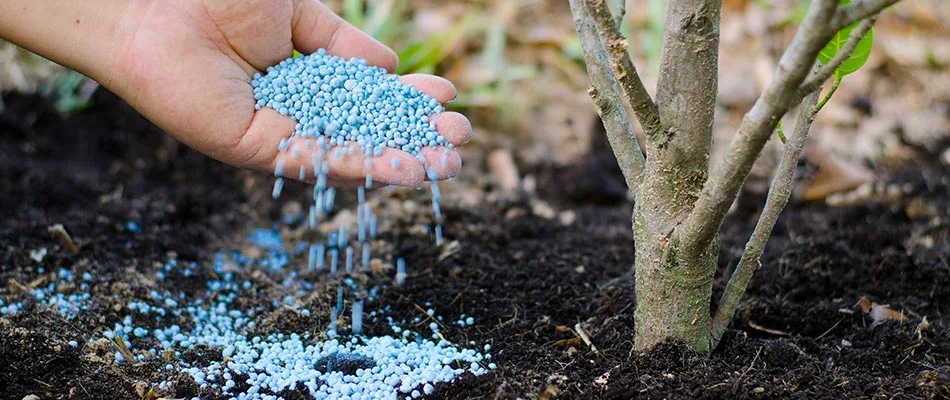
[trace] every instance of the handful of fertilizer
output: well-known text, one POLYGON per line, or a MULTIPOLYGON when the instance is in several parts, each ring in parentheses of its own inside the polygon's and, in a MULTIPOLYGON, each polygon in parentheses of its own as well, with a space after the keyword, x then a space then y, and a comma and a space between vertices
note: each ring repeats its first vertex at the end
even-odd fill
POLYGON ((419 158, 422 146, 452 146, 435 128, 428 118, 445 110, 439 102, 416 89, 399 81, 397 77, 381 68, 367 65, 366 60, 354 59, 347 60, 328 54, 322 49, 314 54, 287 59, 268 69, 265 75, 256 75, 252 81, 257 109, 269 107, 298 122, 293 136, 310 137, 324 137, 329 146, 343 146, 348 142, 356 143, 365 154, 378 156, 385 147, 399 149, 419 158))
MULTIPOLYGON (((401 150, 424 162, 422 148, 440 146, 452 149, 452 144, 437 132, 429 117, 445 111, 438 101, 411 86, 405 84, 382 68, 367 65, 365 60, 336 58, 322 49, 315 53, 287 59, 255 76, 252 82, 257 109, 268 107, 298 122, 292 136, 280 142, 279 151, 289 151, 294 158, 300 157, 300 146, 306 146, 312 159, 300 163, 299 171, 286 171, 283 160, 276 164, 273 197, 279 197, 285 176, 297 176, 300 180, 315 182, 308 220, 311 230, 316 231, 318 221, 332 211, 337 188, 328 186, 329 152, 333 151, 339 157, 358 150, 366 155, 367 171, 371 171, 372 158, 380 156, 385 148, 401 150)), ((370 264, 371 240, 377 236, 377 218, 370 204, 366 202, 366 190, 372 187, 372 175, 367 173, 364 184, 358 188, 357 223, 355 231, 344 224, 326 238, 313 242, 310 246, 308 268, 317 271, 327 269, 334 274, 341 270, 352 273, 356 264, 367 270, 370 264), (356 243, 351 244, 350 232, 355 232, 356 243)), ((436 222, 434 232, 437 245, 443 242, 439 201, 441 193, 436 182, 431 185, 433 210, 436 222)), ((405 262, 400 259, 398 264, 401 275, 397 282, 405 280, 405 262)), ((400 160, 393 158, 390 166, 398 172, 400 160)), ((448 155, 444 152, 441 161, 444 169, 448 155)), ((434 171, 430 168, 427 173, 434 182, 434 171)))

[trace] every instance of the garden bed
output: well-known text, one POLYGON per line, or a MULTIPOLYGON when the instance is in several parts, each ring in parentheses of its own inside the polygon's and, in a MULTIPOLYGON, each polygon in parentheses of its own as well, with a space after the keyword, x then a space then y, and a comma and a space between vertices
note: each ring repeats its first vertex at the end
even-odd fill
MULTIPOLYGON (((388 306, 393 319, 411 321, 432 308, 452 322, 463 313, 475 317, 473 326, 446 323, 441 333, 451 342, 490 346, 496 369, 483 376, 464 375, 455 382, 438 384, 430 398, 944 398, 950 395, 950 324, 950 170, 922 161, 880 179, 887 184, 852 206, 834 208, 820 203, 792 203, 779 221, 737 319, 718 350, 705 357, 671 343, 644 355, 633 351, 630 209, 610 155, 601 149, 587 162, 571 168, 543 168, 537 171, 539 193, 502 200, 463 180, 442 188, 477 198, 482 206, 464 208, 445 201, 446 237, 458 244, 437 249, 413 213, 394 218, 382 236, 390 254, 411 260, 407 286, 395 287, 385 271, 365 276, 369 285, 381 288, 366 310, 388 306), (863 299, 902 313, 904 319, 877 322, 861 308, 863 299)), ((33 288, 46 286, 61 269, 76 275, 88 273, 89 306, 70 320, 60 312, 26 301, 21 311, 0 318, 0 398, 18 399, 33 393, 41 398, 137 399, 163 379, 173 383, 161 396, 216 398, 212 391, 200 390, 186 373, 162 369, 163 360, 115 364, 111 345, 97 340, 120 319, 129 301, 147 299, 149 290, 174 288, 196 297, 214 273, 209 266, 220 251, 256 252, 247 238, 253 230, 278 224, 293 198, 304 199, 305 187, 290 184, 281 203, 270 200, 270 178, 225 167, 174 142, 110 94, 100 91, 89 109, 63 119, 41 98, 7 95, 0 119, 0 293, 8 304, 33 288), (157 281, 152 277, 172 259, 197 265, 194 277, 157 281), (81 247, 71 256, 62 242, 46 230, 61 223, 81 247)), ((304 305, 314 309, 314 319, 280 309, 258 316, 261 333, 319 333, 320 302, 330 302, 335 288, 313 276, 316 288, 304 305)), ((744 196, 723 229, 718 292, 752 228, 763 198, 744 196)), ((249 304, 268 304, 285 296, 252 270, 237 272, 260 288, 249 304)), ((421 194, 408 190, 384 193, 390 202, 427 204, 421 194)), ((389 324, 368 322, 367 335, 392 334, 389 324)), ((200 359, 221 358, 213 349, 185 356, 200 359)), ((291 259, 289 268, 307 264, 302 257, 291 259)), ((309 398, 300 392, 287 391, 285 398, 309 398)), ((56 287, 57 291, 76 294, 76 287, 56 287)), ((282 227, 283 237, 292 238, 295 232, 282 227)))

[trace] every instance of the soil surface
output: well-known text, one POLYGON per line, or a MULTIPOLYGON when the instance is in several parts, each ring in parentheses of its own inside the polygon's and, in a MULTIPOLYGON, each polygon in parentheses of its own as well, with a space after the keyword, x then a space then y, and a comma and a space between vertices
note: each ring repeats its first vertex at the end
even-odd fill
MULTIPOLYGON (((434 247, 429 236, 412 229, 414 222, 402 217, 383 235, 392 253, 414 261, 406 287, 382 286, 378 303, 390 305, 393 318, 409 320, 422 314, 416 305, 428 302, 446 316, 467 313, 478 320, 472 327, 445 324, 444 337, 459 343, 491 344, 496 370, 478 378, 467 374, 452 384, 439 384, 430 398, 458 399, 797 398, 949 398, 950 390, 950 169, 933 165, 916 165, 882 176, 882 186, 851 206, 833 207, 817 203, 792 203, 780 219, 738 316, 719 349, 705 357, 672 343, 644 355, 633 351, 632 242, 630 212, 615 165, 601 144, 590 161, 568 169, 536 170, 541 195, 484 203, 479 209, 445 205, 447 237, 459 244, 451 251, 434 247), (536 206, 539 199, 553 205, 555 217, 536 206), (589 336, 589 345, 578 335, 577 326, 589 336)), ((63 118, 41 98, 7 95, 0 119, 0 286, 8 299, 45 284, 60 267, 77 274, 90 271, 92 305, 72 320, 28 302, 21 313, 0 319, 0 399, 20 399, 32 393, 44 399, 139 399, 160 379, 175 381, 171 398, 199 395, 192 379, 185 374, 157 375, 158 360, 141 365, 114 364, 109 343, 87 343, 120 319, 124 303, 147 295, 147 288, 158 284, 147 278, 171 257, 208 265, 217 252, 242 248, 250 231, 277 222, 286 203, 269 200, 269 177, 238 171, 206 158, 171 140, 110 94, 100 91, 90 109, 63 118), (81 247, 75 256, 46 227, 62 224, 81 247), (47 247, 50 253, 39 264, 31 259, 30 250, 47 247)), ((716 293, 722 288, 761 209, 762 197, 744 196, 725 224, 716 293)), ((276 313, 261 329, 272 333, 315 330, 312 321, 276 313)), ((174 281, 178 289, 199 291, 208 275, 199 272, 195 277, 174 281)), ((254 301, 269 302, 281 294, 262 290, 254 301)), ((389 327, 370 325, 368 334, 389 334, 389 327)), ((221 357, 210 350, 190 357, 221 357)), ((282 393, 289 398, 308 398, 299 393, 282 393)))

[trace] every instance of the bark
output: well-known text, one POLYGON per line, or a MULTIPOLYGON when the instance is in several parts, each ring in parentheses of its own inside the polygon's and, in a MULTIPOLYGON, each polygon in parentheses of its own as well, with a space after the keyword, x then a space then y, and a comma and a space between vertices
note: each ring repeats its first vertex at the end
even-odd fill
POLYGON ((638 120, 648 136, 656 135, 661 130, 658 112, 658 108, 644 86, 633 64, 627 51, 627 40, 621 35, 605 0, 587 0, 587 9, 597 28, 598 33, 607 52, 614 75, 619 82, 638 120))
POLYGON ((820 87, 848 57, 852 55, 858 42, 871 28, 875 21, 873 16, 862 22, 860 26, 851 33, 845 45, 827 65, 816 65, 813 73, 799 88, 798 93, 806 93, 802 101, 799 117, 791 138, 783 147, 782 157, 770 187, 764 208, 735 270, 721 296, 718 308, 714 313, 711 325, 711 333, 712 349, 716 346, 731 322, 739 302, 746 291, 748 284, 756 270, 761 267, 761 256, 778 218, 788 202, 792 189, 794 173, 812 124, 818 113, 837 86, 833 86, 826 98, 819 105, 820 87))
POLYGON ((608 140, 631 192, 636 193, 643 178, 645 160, 621 98, 619 83, 612 71, 604 46, 597 33, 584 0, 570 0, 570 5, 574 19, 574 23, 584 54, 586 67, 592 83, 590 94, 594 101, 604 125, 608 140))
POLYGON ((744 118, 724 157, 705 184, 694 209, 676 235, 684 242, 685 250, 693 254, 701 254, 716 237, 726 213, 736 198, 763 146, 771 136, 779 119, 807 94, 801 86, 820 51, 840 28, 855 22, 861 18, 875 14, 899 0, 860 0, 843 7, 839 12, 836 0, 815 0, 811 4, 807 15, 788 48, 783 54, 771 82, 744 118))
POLYGON ((618 28, 622 25, 626 12, 626 0, 615 0, 615 10, 614 15, 615 23, 618 28))
POLYGON ((736 198, 761 150, 771 136, 779 120, 792 106, 801 101, 795 95, 813 65, 817 55, 834 34, 827 27, 836 12, 837 0, 817 0, 812 3, 805 20, 798 30, 790 45, 783 54, 771 82, 744 118, 725 155, 704 185, 694 208, 684 223, 677 229, 676 236, 682 241, 687 253, 698 255, 706 251, 710 243, 715 241, 725 215, 736 198))
POLYGON ((668 5, 666 30, 662 55, 657 101, 661 128, 647 139, 646 179, 641 186, 634 208, 634 233, 636 245, 636 349, 647 350, 666 340, 683 339, 696 351, 707 351, 709 347, 709 309, 718 245, 710 242, 702 252, 692 253, 685 252, 680 241, 673 236, 674 229, 687 217, 707 176, 708 155, 711 143, 713 116, 717 92, 720 0, 671 0, 668 5))
MULTIPOLYGON (((820 50, 839 29, 876 13, 899 0, 858 0, 838 11, 838 0, 813 0, 807 16, 781 59, 772 81, 746 115, 725 156, 707 180, 708 162, 717 89, 719 30, 721 0, 669 0, 658 90, 655 103, 646 93, 617 30, 617 15, 611 14, 604 0, 569 0, 594 87, 591 92, 607 128, 608 137, 635 197, 633 228, 636 251, 636 349, 645 351, 666 340, 682 339, 696 351, 705 352, 721 337, 755 269, 779 212, 787 202, 792 171, 814 113, 806 112, 783 156, 782 170, 771 190, 764 214, 726 292, 713 320, 709 309, 718 252, 717 234, 727 212, 780 118, 810 92, 816 81, 804 82, 820 50), (640 151, 630 152, 636 144, 620 95, 622 88, 647 135, 645 160, 640 151)), ((809 97, 807 102, 813 106, 815 98, 809 97)))
POLYGON ((814 91, 803 99, 798 119, 792 135, 784 145, 781 159, 770 187, 764 208, 740 259, 721 297, 711 325, 711 347, 715 348, 734 316, 735 311, 755 271, 761 267, 761 257, 778 217, 787 204, 791 194, 795 170, 804 147, 809 131, 818 111, 816 106, 820 92, 814 91))

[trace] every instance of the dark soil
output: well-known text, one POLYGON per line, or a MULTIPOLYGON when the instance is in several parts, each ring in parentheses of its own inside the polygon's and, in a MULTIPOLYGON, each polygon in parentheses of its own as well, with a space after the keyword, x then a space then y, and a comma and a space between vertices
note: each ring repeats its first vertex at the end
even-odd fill
MULTIPOLYGON (((380 296, 395 318, 410 320, 421 313, 415 305, 428 302, 448 317, 465 313, 476 316, 476 325, 464 329, 448 323, 442 334, 457 343, 490 343, 498 369, 482 377, 465 376, 455 384, 440 384, 431 398, 461 399, 496 398, 657 398, 949 398, 950 389, 950 170, 936 166, 912 166, 882 179, 902 186, 900 197, 880 196, 850 207, 834 208, 820 204, 792 204, 781 218, 738 317, 719 349, 705 357, 672 343, 644 355, 633 351, 633 295, 628 274, 633 257, 628 204, 610 158, 600 151, 591 160, 568 170, 544 169, 538 173, 543 199, 577 215, 572 225, 533 215, 529 199, 491 204, 479 209, 446 208, 448 236, 460 244, 457 252, 443 259, 428 237, 413 234, 401 223, 384 237, 395 241, 394 253, 415 260, 406 288, 384 288, 380 296), (859 304, 863 298, 904 313, 906 320, 875 323, 859 304), (579 322, 588 333, 595 351, 573 332, 579 322), (925 317, 930 328, 917 331, 925 317)), ((41 99, 7 94, 0 118, 0 286, 5 296, 45 283, 58 268, 93 273, 93 306, 71 322, 52 311, 27 304, 25 312, 0 320, 0 399, 20 399, 32 393, 44 399, 137 399, 161 378, 176 381, 174 397, 193 396, 198 390, 188 376, 157 376, 150 366, 114 365, 108 342, 69 347, 67 341, 86 342, 117 321, 127 300, 146 296, 150 273, 170 258, 207 264, 216 252, 240 248, 249 230, 275 222, 282 204, 268 200, 268 177, 234 170, 195 153, 163 135, 115 97, 101 91, 91 108, 65 118, 41 99), (74 256, 46 229, 61 223, 82 246, 74 256), (49 254, 39 265, 30 259, 29 251, 48 246, 49 254), (142 228, 138 234, 127 228, 130 220, 142 228)), ((763 202, 759 196, 745 196, 724 227, 717 294, 735 263, 763 202)), ((313 323, 275 313, 267 329, 279 331, 313 330, 313 323)), ((194 278, 175 281, 180 289, 198 292, 209 275, 200 272, 194 278)), ((197 358, 217 358, 213 349, 206 349, 197 358)), ((368 326, 369 333, 387 333, 387 327, 368 326)), ((259 301, 270 301, 270 293, 262 290, 259 301)))

